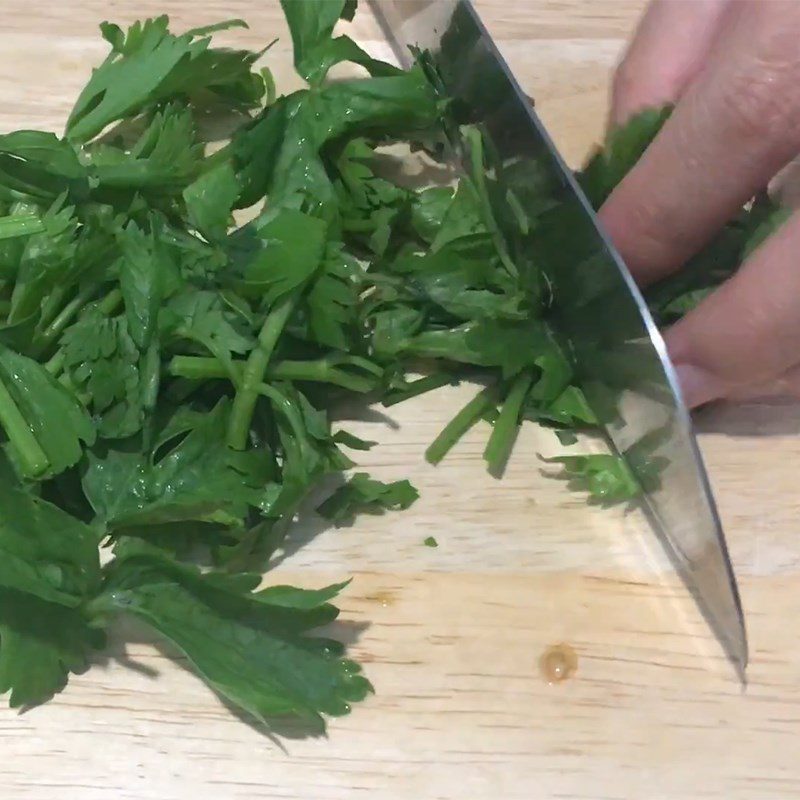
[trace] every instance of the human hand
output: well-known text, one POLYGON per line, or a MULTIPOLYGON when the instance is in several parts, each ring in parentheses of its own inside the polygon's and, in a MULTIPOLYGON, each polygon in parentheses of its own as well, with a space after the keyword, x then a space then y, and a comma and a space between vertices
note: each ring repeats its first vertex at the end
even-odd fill
MULTIPOLYGON (((800 152, 800 0, 653 0, 616 74, 612 98, 611 123, 619 123, 643 107, 675 103, 673 113, 644 156, 603 205, 600 216, 625 261, 643 285, 673 273, 800 152)), ((688 404, 693 407, 715 399, 774 391, 800 394, 800 212, 768 239, 734 276, 666 333, 666 341, 688 404)))

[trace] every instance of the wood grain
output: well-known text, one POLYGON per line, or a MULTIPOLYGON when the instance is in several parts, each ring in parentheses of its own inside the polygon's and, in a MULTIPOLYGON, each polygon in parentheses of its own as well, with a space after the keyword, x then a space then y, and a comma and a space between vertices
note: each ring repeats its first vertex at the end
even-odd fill
MULTIPOLYGON (((333 722, 328 740, 284 739, 280 746, 232 714, 200 681, 134 629, 120 630, 106 660, 75 680, 56 701, 22 716, 0 710, 0 797, 12 800, 245 800, 351 800, 457 800, 568 798, 572 800, 765 800, 800 794, 800 550, 796 469, 800 453, 800 409, 793 405, 754 406, 716 410, 700 418, 701 440, 726 525, 753 643, 749 688, 742 692, 685 591, 675 580, 639 513, 591 508, 543 473, 537 454, 557 451, 556 439, 531 425, 525 428, 504 481, 487 477, 480 457, 487 430, 478 427, 437 470, 422 462, 423 449, 470 390, 463 386, 384 412, 378 409, 347 426, 382 442, 361 462, 380 478, 410 477, 424 492, 418 505, 405 513, 361 520, 352 528, 329 530, 308 514, 296 528, 278 577, 311 586, 353 575, 338 632, 350 638, 378 692, 346 718, 333 722), (539 675, 538 660, 548 645, 566 642, 578 653, 578 671, 569 681, 551 686, 539 675), (439 549, 421 546, 427 535, 437 536, 439 549)), ((28 127, 60 128, 77 92, 104 50, 94 28, 104 17, 121 21, 169 10, 179 28, 239 15, 251 21, 252 29, 229 34, 229 40, 255 46, 278 35, 284 38, 269 57, 281 81, 288 80, 290 53, 277 4, 234 0, 76 0, 68 6, 35 0, 4 0, 0 58, 0 130, 28 127)), ((506 3, 483 0, 478 7, 569 160, 577 164, 602 130, 609 74, 643 3, 593 0, 506 3)), ((356 30, 369 47, 381 51, 373 21, 363 17, 356 30)))

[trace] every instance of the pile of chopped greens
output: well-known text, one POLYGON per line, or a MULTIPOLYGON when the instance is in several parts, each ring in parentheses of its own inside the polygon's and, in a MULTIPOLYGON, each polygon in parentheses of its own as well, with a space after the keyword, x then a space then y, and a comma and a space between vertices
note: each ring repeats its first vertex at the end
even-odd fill
MULTIPOLYGON (((338 585, 312 591, 283 586, 258 588, 300 504, 325 477, 349 471, 355 454, 374 445, 331 426, 329 414, 341 401, 358 396, 390 405, 462 380, 479 381, 482 388, 430 445, 426 458, 436 464, 479 419, 492 423, 484 455, 491 472, 501 471, 522 420, 529 419, 563 432, 591 428, 596 419, 543 317, 543 299, 522 280, 487 209, 480 132, 472 129, 472 166, 458 184, 414 189, 391 176, 389 146, 400 144, 435 158, 448 99, 438 95, 420 63, 406 71, 373 59, 333 27, 356 10, 351 0, 288 0, 282 4, 293 36, 295 65, 308 88, 279 97, 258 53, 213 46, 213 33, 245 24, 239 20, 173 35, 164 16, 129 27, 100 26, 111 50, 76 101, 63 134, 26 130, 0 135, 0 586, 0 688, 18 708, 42 703, 65 686, 69 674, 87 668, 117 615, 132 615, 178 647, 213 690, 260 721, 295 715, 319 726, 366 696, 372 687, 337 642, 311 632, 335 619, 338 585), (358 64, 370 77, 327 82, 327 72, 340 61, 358 64), (233 130, 222 147, 213 141, 221 119, 233 130), (233 212, 247 209, 251 222, 236 226, 233 212)), ((775 208, 760 196, 683 273, 650 290, 651 307, 662 324, 677 318, 735 270, 746 252, 775 224, 775 208)), ((616 133, 579 176, 589 196, 598 206, 640 155, 666 116, 653 111, 616 133)), ((318 508, 337 525, 361 513, 410 507, 418 493, 406 480, 387 485, 358 472, 318 508)), ((564 467, 599 497, 625 500, 640 490, 619 458, 606 455, 564 457, 564 467)))

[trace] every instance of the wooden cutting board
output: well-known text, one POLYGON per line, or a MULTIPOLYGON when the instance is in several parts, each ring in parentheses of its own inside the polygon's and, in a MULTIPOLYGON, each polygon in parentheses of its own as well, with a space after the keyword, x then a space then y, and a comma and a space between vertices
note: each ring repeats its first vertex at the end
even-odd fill
MULTIPOLYGON (((436 470, 423 463, 423 449, 470 391, 466 388, 438 393, 388 412, 375 408, 350 426, 383 444, 360 461, 381 479, 410 477, 423 491, 413 511, 360 520, 353 528, 329 529, 311 516, 297 526, 277 577, 313 586, 351 576, 340 627, 378 691, 349 717, 332 722, 328 739, 273 741, 235 716, 183 666, 148 641, 116 639, 107 657, 50 704, 21 716, 0 710, 0 797, 10 800, 260 800, 278 798, 305 800, 512 800, 556 798, 647 800, 792 798, 800 793, 800 543, 798 532, 797 466, 800 462, 800 406, 790 404, 719 409, 703 415, 697 423, 741 585, 751 640, 750 685, 743 693, 683 588, 676 581, 639 514, 591 508, 543 473, 536 454, 557 452, 554 436, 526 426, 506 476, 498 482, 485 475, 480 454, 488 431, 479 427, 436 470), (577 654, 577 670, 567 681, 551 685, 541 674, 540 660, 549 647, 564 643, 577 654), (438 550, 422 546, 428 534, 440 541, 438 550)), ((289 65, 290 49, 276 2, 232 0, 75 0, 67 6, 44 0, 4 0, 0 56, 0 130, 29 127, 60 129, 76 93, 105 51, 95 25, 106 17, 120 22, 168 11, 180 29, 239 15, 253 26, 227 39, 254 46, 281 35, 269 63, 289 65)), ((601 133, 609 73, 643 5, 639 0, 545 0, 513 2, 478 2, 486 22, 568 159, 576 165, 601 133)), ((357 26, 362 42, 381 53, 376 27, 367 16, 357 26)), ((288 66, 278 68, 279 87, 287 86, 288 66)))

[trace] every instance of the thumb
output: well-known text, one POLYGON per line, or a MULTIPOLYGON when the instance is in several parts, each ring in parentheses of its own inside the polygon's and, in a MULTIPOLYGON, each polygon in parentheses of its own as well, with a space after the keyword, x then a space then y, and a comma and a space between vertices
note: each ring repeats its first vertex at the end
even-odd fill
POLYGON ((800 363, 800 272, 797 268, 797 254, 800 250, 800 214, 796 214, 751 255, 737 273, 668 331, 664 336, 688 406, 692 407, 739 393, 743 387, 769 383, 800 363))

